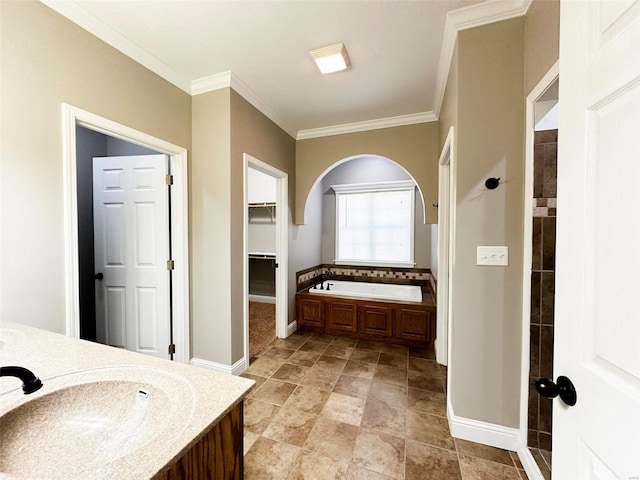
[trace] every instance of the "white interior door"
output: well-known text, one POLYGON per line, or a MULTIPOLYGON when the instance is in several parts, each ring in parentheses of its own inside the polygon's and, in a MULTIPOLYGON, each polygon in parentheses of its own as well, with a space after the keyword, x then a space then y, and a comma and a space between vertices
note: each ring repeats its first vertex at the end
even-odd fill
POLYGON ((640 479, 640 298, 637 279, 640 265, 640 1, 631 1, 569 1, 561 3, 560 44, 560 90, 558 178, 558 200, 555 357, 554 374, 570 377, 577 391, 577 404, 571 408, 556 399, 553 423, 553 475, 555 479, 640 479))
POLYGON ((165 155, 147 155, 143 156, 97 157, 93 159, 95 273, 104 275, 102 279, 96 279, 96 306, 97 340, 110 345, 169 359, 168 348, 170 341, 169 294, 169 273, 166 266, 169 255, 168 237, 169 233, 168 198, 166 179, 168 160, 165 155))

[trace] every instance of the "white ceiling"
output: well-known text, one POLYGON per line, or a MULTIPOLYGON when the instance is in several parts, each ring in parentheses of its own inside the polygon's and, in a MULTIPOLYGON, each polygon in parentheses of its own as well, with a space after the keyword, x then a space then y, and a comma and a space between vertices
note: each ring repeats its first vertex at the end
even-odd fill
MULTIPOLYGON (((276 0, 251 1, 237 0, 170 1, 166 0, 42 0, 48 5, 189 93, 194 93, 194 83, 207 84, 207 77, 232 72, 237 83, 243 86, 239 91, 294 137, 298 132, 346 124, 403 116, 423 118, 434 110, 439 65, 442 60, 447 12, 480 3, 485 0, 388 0, 384 1, 276 0), (312 60, 309 50, 343 41, 349 53, 353 68, 345 72, 321 76, 312 60)), ((521 4, 522 0, 512 0, 510 4, 521 4)))

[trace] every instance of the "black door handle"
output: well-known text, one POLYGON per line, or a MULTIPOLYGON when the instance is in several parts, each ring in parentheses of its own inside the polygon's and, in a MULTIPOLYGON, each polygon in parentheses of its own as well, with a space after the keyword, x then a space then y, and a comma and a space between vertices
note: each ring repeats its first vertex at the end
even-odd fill
POLYGON ((547 378, 540 378, 535 383, 535 387, 538 393, 544 397, 552 399, 559 396, 561 400, 569 406, 574 406, 577 401, 577 394, 574 386, 570 379, 564 376, 559 376, 557 380, 557 384, 547 378))
POLYGON ((95 273, 94 278, 98 280, 102 280, 104 277, 103 273, 100 272, 96 274, 95 273))

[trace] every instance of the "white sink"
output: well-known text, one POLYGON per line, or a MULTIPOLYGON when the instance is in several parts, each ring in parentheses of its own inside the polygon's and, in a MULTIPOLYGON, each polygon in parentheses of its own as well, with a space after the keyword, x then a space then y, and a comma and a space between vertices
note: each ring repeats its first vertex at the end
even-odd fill
POLYGON ((0 395, 0 478, 100 478, 100 472, 109 470, 114 462, 135 462, 140 448, 154 441, 167 443, 180 434, 193 415, 195 398, 191 384, 181 376, 150 367, 112 367, 84 371, 43 380, 43 388, 27 397, 15 390, 0 395))

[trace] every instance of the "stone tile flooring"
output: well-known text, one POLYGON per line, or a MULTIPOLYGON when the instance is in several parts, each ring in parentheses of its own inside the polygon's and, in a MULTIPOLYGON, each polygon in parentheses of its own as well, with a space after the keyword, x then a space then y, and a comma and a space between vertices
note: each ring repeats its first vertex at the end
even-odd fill
POLYGON ((249 320, 249 348, 251 358, 266 349, 270 343, 274 341, 276 337, 275 332, 275 304, 256 302, 249 302, 248 310, 249 320))
POLYGON ((551 480, 552 453, 546 450, 529 447, 529 449, 541 472, 545 480, 551 480))
POLYGON ((448 429, 445 392, 446 368, 438 365, 429 351, 347 338, 297 332, 286 339, 277 339, 254 360, 243 376, 254 380, 258 383, 244 404, 245 476, 247 480, 341 479, 350 480, 528 480, 515 453, 452 438, 448 429))

